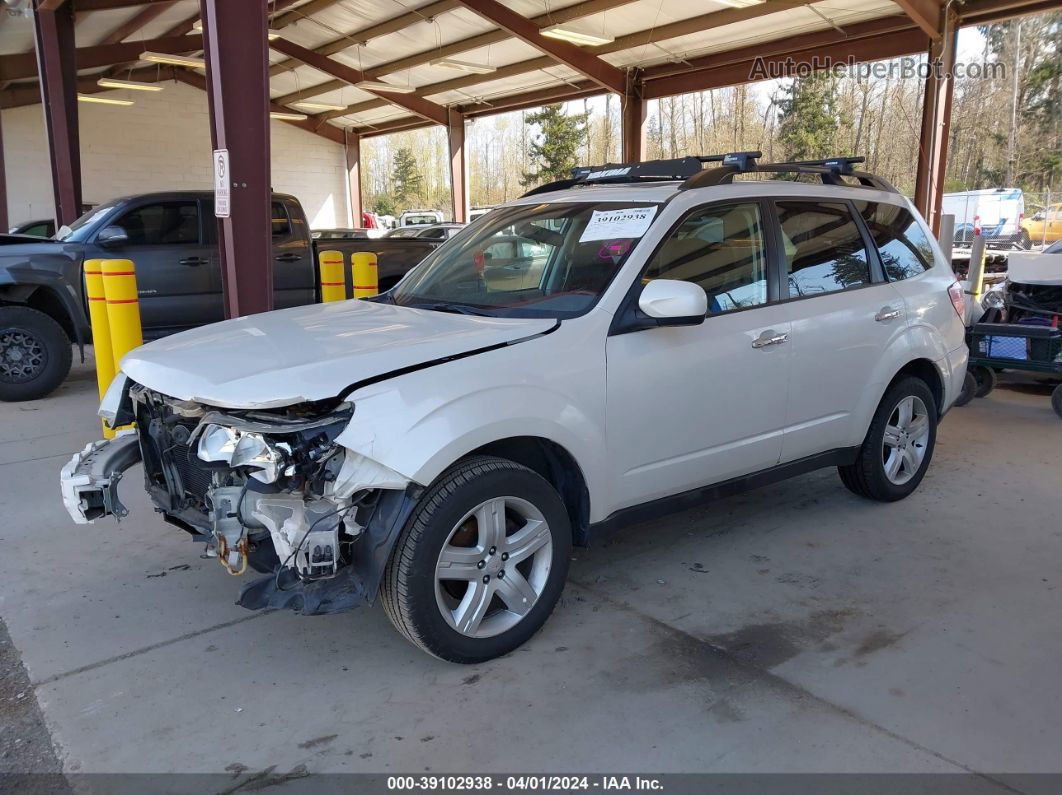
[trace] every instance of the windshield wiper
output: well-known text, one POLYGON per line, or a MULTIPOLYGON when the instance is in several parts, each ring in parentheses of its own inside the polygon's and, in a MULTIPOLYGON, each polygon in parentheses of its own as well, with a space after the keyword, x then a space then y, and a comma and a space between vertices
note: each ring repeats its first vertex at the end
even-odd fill
POLYGON ((418 303, 406 304, 411 308, 424 309, 434 311, 447 312, 466 315, 493 317, 492 313, 464 304, 448 302, 429 302, 425 303, 418 303))

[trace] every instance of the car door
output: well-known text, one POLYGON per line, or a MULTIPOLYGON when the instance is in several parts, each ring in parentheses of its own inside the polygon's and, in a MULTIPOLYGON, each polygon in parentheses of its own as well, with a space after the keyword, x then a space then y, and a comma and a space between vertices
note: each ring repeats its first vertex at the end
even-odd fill
POLYGON ((652 328, 610 335, 606 342, 608 457, 617 509, 773 467, 779 460, 790 366, 789 325, 775 299, 777 287, 770 266, 773 244, 765 232, 765 205, 753 200, 709 204, 690 208, 653 253, 630 300, 650 280, 662 278, 694 282, 706 289, 710 311, 701 325, 652 328))
POLYGON ((311 304, 316 301, 316 279, 309 228, 300 205, 293 200, 274 199, 271 204, 273 258, 274 302, 275 309, 311 304))
POLYGON ((906 327, 905 303, 893 286, 885 281, 875 260, 871 259, 863 231, 849 202, 802 199, 787 199, 775 201, 783 263, 781 290, 785 318, 791 325, 792 374, 781 460, 785 462, 860 443, 867 429, 857 427, 857 411, 868 391, 879 394, 885 385, 871 383, 875 367, 891 339, 906 327))
POLYGON ((129 207, 108 226, 121 226, 129 241, 120 248, 108 250, 106 256, 130 259, 135 264, 144 336, 153 337, 223 319, 222 301, 218 282, 216 246, 205 242, 199 203, 194 197, 166 200, 150 200, 129 207))

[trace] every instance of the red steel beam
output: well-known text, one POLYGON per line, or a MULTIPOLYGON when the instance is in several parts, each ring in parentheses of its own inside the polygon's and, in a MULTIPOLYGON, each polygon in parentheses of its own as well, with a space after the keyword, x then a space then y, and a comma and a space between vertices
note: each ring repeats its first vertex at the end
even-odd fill
POLYGON ((41 95, 43 103, 55 205, 55 218, 57 225, 71 224, 81 213, 81 173, 77 97, 77 77, 74 59, 74 13, 69 4, 54 11, 35 9, 33 14, 36 50, 41 78, 41 95))
MULTIPOLYGON (((364 74, 359 70, 346 65, 282 38, 278 38, 268 43, 271 48, 352 85, 365 79, 364 74)), ((392 104, 410 111, 437 124, 448 125, 447 108, 412 94, 403 94, 369 91, 375 96, 392 104)))
POLYGON ((639 162, 645 160, 647 156, 647 137, 646 132, 647 110, 647 103, 643 95, 639 84, 626 93, 622 99, 621 122, 622 162, 639 162))
POLYGON ((623 71, 570 43, 542 36, 538 25, 531 20, 513 11, 495 0, 460 0, 462 5, 489 21, 551 57, 561 64, 566 65, 610 91, 622 94, 626 87, 626 79, 623 71))
POLYGON ((456 111, 451 110, 448 126, 449 163, 451 184, 452 220, 457 223, 466 223, 468 219, 468 173, 465 143, 466 137, 464 116, 456 111))
POLYGON ((6 233, 10 225, 9 220, 6 181, 2 127, 2 119, 0 119, 0 233, 6 233))
POLYGON ((344 144, 350 202, 351 225, 354 229, 362 227, 362 204, 361 171, 360 161, 361 157, 360 136, 348 128, 344 133, 344 144))
POLYGON ((650 99, 743 84, 783 75, 791 57, 795 62, 829 61, 835 64, 880 60, 923 51, 928 47, 928 36, 916 27, 861 39, 851 39, 825 46, 751 59, 645 81, 644 98, 650 99))
MULTIPOLYGON (((72 41, 70 49, 78 69, 96 68, 121 62, 136 61, 141 52, 148 50, 166 53, 185 53, 201 50, 203 46, 202 36, 198 35, 164 37, 136 42, 107 44, 74 49, 72 41)), ((19 53, 0 56, 0 81, 36 77, 37 71, 33 53, 19 53)))
POLYGON ((273 260, 271 226, 271 205, 268 62, 266 6, 261 0, 200 0, 200 12, 204 22, 208 91, 213 149, 227 149, 229 157, 230 216, 218 220, 218 225, 226 317, 237 317, 271 310, 273 306, 273 260))
POLYGON ((940 38, 939 24, 942 7, 936 0, 893 0, 914 23, 926 33, 931 39, 936 40, 940 38))
POLYGON ((77 12, 82 13, 96 11, 108 10, 165 3, 170 0, 76 0, 77 12))
POLYGON ((929 63, 939 66, 926 76, 921 122, 914 202, 935 234, 939 232, 940 214, 946 172, 954 81, 953 74, 956 59, 958 28, 954 15, 946 15, 937 40, 932 42, 929 51, 929 63))

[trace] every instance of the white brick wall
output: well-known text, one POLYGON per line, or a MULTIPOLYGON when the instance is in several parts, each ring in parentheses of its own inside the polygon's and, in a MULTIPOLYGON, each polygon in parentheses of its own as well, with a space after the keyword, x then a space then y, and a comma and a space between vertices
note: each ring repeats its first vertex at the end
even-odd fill
MULTIPOLYGON (((135 99, 136 105, 126 107, 79 103, 83 195, 86 202, 100 203, 121 195, 161 190, 212 188, 208 107, 205 92, 181 83, 167 82, 162 92, 108 92, 102 95, 135 99)), ((345 158, 342 146, 279 121, 271 121, 272 181, 274 190, 295 195, 303 205, 312 228, 345 227, 350 225, 345 179, 345 158)), ((32 219, 51 217, 54 211, 41 105, 4 110, 2 114, 4 155, 7 179, 9 220, 13 224, 32 219)))

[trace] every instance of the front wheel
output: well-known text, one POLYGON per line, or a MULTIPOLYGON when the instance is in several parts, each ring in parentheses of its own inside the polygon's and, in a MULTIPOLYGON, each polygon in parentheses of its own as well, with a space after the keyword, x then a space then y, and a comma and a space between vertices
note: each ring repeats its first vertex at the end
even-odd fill
POLYGON ((1019 247, 1024 250, 1030 250, 1032 247, 1032 241, 1028 231, 1023 229, 1020 233, 1019 238, 1019 247))
POLYGON ((935 443, 937 424, 937 409, 932 393, 924 381, 914 377, 906 377, 892 385, 881 401, 854 464, 837 468, 843 483, 851 491, 866 498, 881 501, 894 501, 905 498, 917 488, 929 466, 935 443))
POLYGON ((53 318, 38 310, 22 306, 1 306, 0 311, 0 401, 22 401, 42 398, 58 387, 69 373, 72 360, 71 343, 63 329, 53 318))
POLYGON ((397 542, 381 583, 381 596, 386 613, 397 629, 411 641, 440 659, 461 663, 478 663, 506 654, 523 644, 545 623, 560 596, 566 578, 571 548, 571 530, 566 508, 554 488, 534 471, 505 459, 479 456, 464 460, 442 474, 422 497, 397 542))

